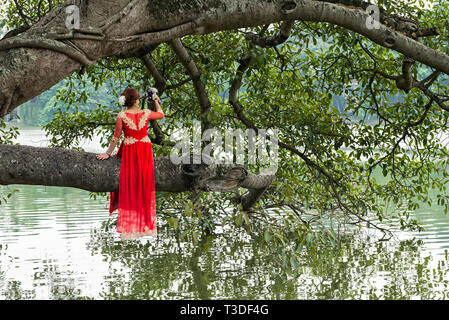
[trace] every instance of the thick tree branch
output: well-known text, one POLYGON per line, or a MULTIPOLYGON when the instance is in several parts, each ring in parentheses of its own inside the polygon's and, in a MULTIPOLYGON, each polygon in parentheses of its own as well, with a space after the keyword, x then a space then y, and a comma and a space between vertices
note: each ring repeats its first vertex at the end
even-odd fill
POLYGON ((14 37, 0 41, 0 51, 17 48, 29 48, 46 49, 61 53, 62 53, 76 61, 84 66, 88 66, 94 64, 95 62, 94 60, 90 60, 86 55, 73 47, 68 45, 63 42, 50 39, 46 38, 24 38, 14 37))
MULTIPOLYGON (((439 31, 437 27, 425 28, 427 27, 421 28, 415 20, 409 18, 396 15, 389 14, 382 7, 378 7, 380 16, 379 18, 379 22, 384 24, 388 27, 396 31, 404 33, 408 36, 415 39, 420 37, 431 36, 439 35, 439 31)), ((366 1, 356 0, 318 0, 318 1, 331 3, 351 9, 360 10, 366 10, 374 4, 366 1)))
POLYGON ((412 72, 412 67, 415 62, 413 59, 405 57, 403 60, 402 67, 402 76, 397 78, 399 79, 396 82, 398 88, 404 90, 405 94, 409 92, 413 86, 414 82, 414 78, 412 72))
MULTIPOLYGON (((87 190, 93 192, 109 192, 118 190, 120 167, 120 158, 113 157, 109 160, 97 160, 95 154, 60 148, 45 148, 26 146, 0 144, 0 185, 20 184, 56 186, 72 187, 87 190)), ((248 188, 264 188, 270 185, 272 176, 252 174, 240 165, 226 164, 182 164, 176 165, 167 157, 155 158, 155 182, 157 191, 178 192, 195 190, 229 192, 239 187, 248 188)))
POLYGON ((9 38, 14 37, 26 31, 30 28, 30 26, 24 25, 23 25, 6 33, 1 40, 3 40, 9 38))
POLYGON ((207 117, 210 112, 211 103, 209 99, 205 85, 201 79, 201 74, 195 62, 192 57, 186 49, 182 43, 180 37, 169 41, 169 43, 175 53, 192 79, 196 95, 201 108, 201 131, 202 133, 211 127, 210 122, 207 117))

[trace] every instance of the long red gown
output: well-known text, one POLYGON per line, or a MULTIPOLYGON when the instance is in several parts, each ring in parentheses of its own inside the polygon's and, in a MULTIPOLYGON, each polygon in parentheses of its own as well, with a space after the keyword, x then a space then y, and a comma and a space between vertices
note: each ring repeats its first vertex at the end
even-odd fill
POLYGON ((119 188, 118 192, 110 192, 110 200, 109 209, 110 215, 118 208, 117 232, 121 233, 121 239, 132 239, 144 236, 153 236, 157 235, 156 217, 156 206, 154 164, 153 157, 152 145, 147 133, 147 124, 150 119, 160 119, 165 116, 161 113, 146 109, 135 113, 122 111, 118 114, 114 134, 112 139, 119 142, 123 130, 124 138, 115 157, 121 157, 121 164, 119 180, 119 188))

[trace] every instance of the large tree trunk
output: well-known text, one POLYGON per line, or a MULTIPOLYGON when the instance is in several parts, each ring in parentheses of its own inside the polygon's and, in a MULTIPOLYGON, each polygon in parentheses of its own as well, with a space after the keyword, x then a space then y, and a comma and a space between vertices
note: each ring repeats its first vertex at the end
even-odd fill
MULTIPOLYGON (((107 160, 98 160, 94 153, 90 153, 61 148, 47 148, 27 146, 0 144, 0 185, 21 184, 72 187, 95 192, 109 192, 118 190, 120 167, 121 162, 120 158, 113 157, 107 160)), ((157 191, 177 192, 190 191, 218 191, 222 192, 233 191, 239 187, 248 188, 249 192, 240 200, 247 211, 257 200, 259 196, 266 188, 270 186, 274 179, 274 175, 256 175, 249 172, 242 166, 231 164, 182 164, 176 165, 167 157, 155 158, 155 182, 157 191)), ((196 155, 190 156, 189 163, 197 163, 193 159, 196 155)))
POLYGON ((287 1, 283 0, 161 0, 157 1, 143 0, 88 0, 76 1, 80 2, 81 26, 79 30, 68 30, 65 25, 66 16, 64 7, 75 2, 69 1, 53 10, 43 19, 24 33, 0 41, 0 117, 10 113, 13 109, 48 89, 84 65, 94 64, 101 57, 133 53, 144 53, 149 46, 190 34, 204 34, 219 31, 260 25, 287 20, 327 22, 352 30, 383 46, 390 48, 449 75, 449 57, 418 42, 394 30, 381 25, 378 29, 367 28, 367 13, 362 10, 320 1, 304 0, 287 1))

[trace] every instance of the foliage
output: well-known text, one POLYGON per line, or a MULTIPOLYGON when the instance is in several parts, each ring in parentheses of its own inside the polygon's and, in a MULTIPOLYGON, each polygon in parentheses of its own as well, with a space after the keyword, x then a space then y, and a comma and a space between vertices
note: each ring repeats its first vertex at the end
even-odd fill
MULTIPOLYGON (((297 22, 288 40, 274 48, 250 47, 242 32, 260 32, 262 27, 218 32, 213 34, 185 36, 182 41, 199 69, 211 103, 210 113, 206 116, 212 126, 220 130, 246 128, 236 115, 228 100, 228 92, 242 58, 252 56, 253 60, 243 77, 243 84, 238 96, 246 117, 258 128, 277 128, 283 146, 280 150, 277 178, 251 213, 243 213, 239 207, 232 207, 232 194, 203 193, 196 204, 189 202, 187 194, 158 194, 158 206, 168 214, 167 223, 182 236, 196 242, 199 230, 216 231, 217 226, 231 225, 244 230, 262 246, 268 246, 279 260, 293 267, 297 262, 295 257, 303 248, 321 243, 332 244, 359 227, 369 226, 387 235, 389 223, 398 223, 402 229, 422 230, 418 222, 410 217, 410 211, 416 209, 421 201, 431 203, 429 192, 435 190, 438 194, 438 204, 444 206, 445 214, 449 206, 449 199, 446 194, 448 151, 442 138, 447 134, 448 113, 435 103, 428 104, 429 100, 417 87, 406 93, 399 89, 394 81, 382 75, 401 75, 402 55, 371 42, 352 31, 326 23, 297 22), (381 172, 384 178, 380 182, 373 177, 376 172, 381 172), (339 97, 347 97, 344 105, 339 97)), ((47 102, 41 121, 50 120, 52 111, 59 106, 53 118, 44 128, 52 137, 52 146, 77 147, 78 139, 101 135, 103 147, 111 136, 118 106, 113 104, 126 86, 136 87, 140 92, 152 83, 151 75, 141 60, 136 58, 123 59, 108 57, 87 68, 84 76, 72 75, 47 102), (108 91, 111 101, 103 100, 108 91)), ((182 82, 187 78, 185 70, 168 44, 162 43, 151 54, 158 68, 171 88, 162 94, 162 105, 167 116, 160 124, 167 140, 174 139, 178 130, 191 128, 191 120, 203 118, 192 81, 182 82)), ((411 5, 417 1, 383 2, 387 12, 406 15, 417 19, 422 26, 438 26, 442 36, 423 38, 425 45, 449 54, 447 39, 449 3, 435 0, 431 11, 411 5)), ((25 23, 11 2, 7 10, 8 25, 11 29, 25 23)), ((429 89, 447 95, 448 76, 441 74, 429 89)), ((420 81, 434 71, 416 62, 411 71, 420 81)), ((154 145, 155 156, 169 156, 171 147, 164 145, 154 145)), ((264 36, 275 35, 280 25, 274 22, 264 36)), ((260 165, 247 165, 255 173, 260 165)), ((34 17, 35 11, 29 10, 27 14, 34 17)), ((27 5, 31 7, 38 1, 30 1, 27 5)))

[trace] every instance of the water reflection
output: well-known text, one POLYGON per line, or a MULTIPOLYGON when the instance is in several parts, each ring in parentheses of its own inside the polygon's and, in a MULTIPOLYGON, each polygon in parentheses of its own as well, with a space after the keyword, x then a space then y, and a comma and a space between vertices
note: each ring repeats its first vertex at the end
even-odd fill
POLYGON ((103 274, 91 274, 90 277, 100 278, 101 286, 89 289, 89 275, 53 259, 43 259, 34 264, 31 290, 19 280, 8 277, 8 260, 19 259, 28 264, 33 263, 22 257, 17 257, 5 246, 0 247, 0 296, 4 299, 88 299, 92 298, 103 299, 259 299, 445 299, 449 280, 447 252, 433 267, 431 255, 422 254, 422 240, 408 240, 397 243, 385 242, 363 242, 343 244, 340 248, 320 248, 303 254, 300 268, 294 272, 290 272, 271 262, 260 249, 250 244, 241 242, 237 237, 235 241, 226 240, 227 246, 223 246, 222 239, 216 238, 209 242, 205 236, 196 246, 189 243, 177 243, 175 236, 161 227, 160 240, 146 240, 123 241, 100 228, 92 232, 84 248, 97 263, 104 265, 107 272, 103 274), (209 249, 203 250, 206 243, 209 249))
MULTIPOLYGON (((0 299, 265 299, 432 299, 447 298, 448 272, 449 221, 438 206, 420 208, 414 213, 425 225, 427 231, 417 234, 398 232, 401 241, 381 242, 357 241, 343 245, 339 248, 319 248, 303 254, 298 270, 289 273, 271 259, 257 243, 250 241, 240 230, 230 230, 226 237, 202 237, 196 246, 189 242, 177 240, 175 234, 159 221, 157 238, 121 242, 113 227, 114 218, 109 218, 106 199, 92 200, 87 191, 77 189, 39 186, 11 186, 7 188, 20 190, 4 204, 0 205, 0 299)), ((28 135, 25 141, 43 142, 36 132, 28 135)), ((0 187, 0 192, 4 192, 6 187, 0 187)))

